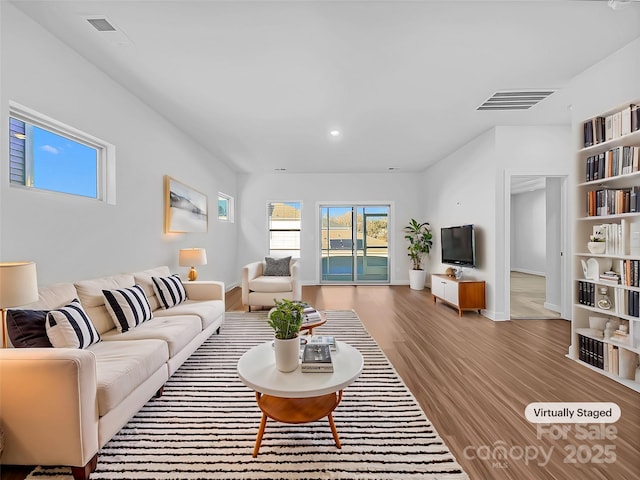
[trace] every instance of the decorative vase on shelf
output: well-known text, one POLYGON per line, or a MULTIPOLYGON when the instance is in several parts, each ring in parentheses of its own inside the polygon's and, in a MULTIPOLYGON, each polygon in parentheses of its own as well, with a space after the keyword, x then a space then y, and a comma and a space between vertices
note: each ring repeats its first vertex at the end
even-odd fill
POLYGON ((604 242, 588 242, 587 245, 589 252, 593 254, 604 254, 606 249, 606 243, 604 242))

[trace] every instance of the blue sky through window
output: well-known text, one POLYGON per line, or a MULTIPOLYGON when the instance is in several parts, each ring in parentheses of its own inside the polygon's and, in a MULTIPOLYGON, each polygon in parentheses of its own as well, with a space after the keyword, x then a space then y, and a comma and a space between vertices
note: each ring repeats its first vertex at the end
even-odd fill
POLYGON ((97 198, 97 150, 88 146, 40 128, 33 126, 32 131, 34 187, 49 190, 90 197, 97 198))

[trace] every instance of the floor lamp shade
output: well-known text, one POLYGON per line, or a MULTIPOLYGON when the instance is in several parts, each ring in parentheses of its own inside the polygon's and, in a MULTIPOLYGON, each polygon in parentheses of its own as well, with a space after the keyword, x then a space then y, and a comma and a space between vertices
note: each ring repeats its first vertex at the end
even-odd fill
POLYGON ((194 266, 199 265, 206 265, 207 261, 206 250, 203 248, 190 248, 186 249, 181 249, 179 253, 179 266, 190 266, 191 268, 188 274, 188 279, 192 281, 196 280, 197 276, 197 272, 194 266))
POLYGON ((10 262, 6 263, 0 263, 0 308, 9 308, 23 305, 37 301, 39 297, 37 282, 36 265, 32 262, 10 262))

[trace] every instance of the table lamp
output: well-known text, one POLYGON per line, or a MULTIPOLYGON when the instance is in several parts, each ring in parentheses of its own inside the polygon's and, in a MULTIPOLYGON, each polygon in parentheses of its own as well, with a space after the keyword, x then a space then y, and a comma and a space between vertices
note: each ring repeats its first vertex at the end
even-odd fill
POLYGON ((37 301, 39 297, 37 282, 36 267, 35 263, 31 262, 8 262, 4 263, 0 263, 0 308, 2 312, 2 347, 5 348, 7 344, 6 312, 7 308, 16 307, 37 301))
POLYGON ((202 248, 189 248, 185 249, 181 249, 179 253, 179 266, 191 266, 190 270, 188 274, 188 281, 196 281, 198 274, 195 268, 196 265, 207 265, 206 249, 202 248))

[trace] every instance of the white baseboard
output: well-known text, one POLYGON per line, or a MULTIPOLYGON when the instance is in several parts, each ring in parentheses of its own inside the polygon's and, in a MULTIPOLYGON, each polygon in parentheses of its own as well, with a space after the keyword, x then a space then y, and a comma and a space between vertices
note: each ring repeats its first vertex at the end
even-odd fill
POLYGON ((561 309, 560 306, 546 302, 545 301, 543 305, 546 309, 559 313, 561 313, 561 309))
POLYGON ((230 284, 225 284, 225 291, 228 292, 234 288, 241 286, 239 282, 235 282, 230 284))
POLYGON ((510 315, 508 315, 502 312, 498 312, 486 310, 482 310, 481 312, 483 316, 484 316, 494 321, 505 321, 510 320, 510 315))

